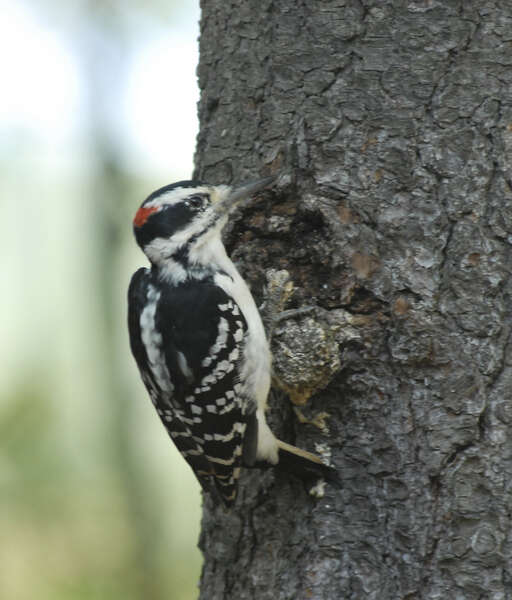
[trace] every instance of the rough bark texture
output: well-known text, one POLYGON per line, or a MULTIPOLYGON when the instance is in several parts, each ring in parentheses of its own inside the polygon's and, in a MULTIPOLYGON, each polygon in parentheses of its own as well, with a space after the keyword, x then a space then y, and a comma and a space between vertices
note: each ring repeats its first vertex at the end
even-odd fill
MULTIPOLYGON (((420 0, 240 1, 203 0, 199 75, 201 91, 197 176, 212 182, 240 181, 279 170, 284 173, 275 191, 245 211, 227 234, 229 249, 261 301, 268 269, 288 269, 296 289, 287 307, 315 305, 318 312, 288 322, 296 340, 316 328, 339 354, 325 374, 326 388, 313 394, 302 408, 303 417, 318 424, 299 422, 287 398, 276 394, 271 419, 281 436, 307 449, 328 448, 344 482, 341 491, 327 486, 324 499, 314 500, 297 480, 272 472, 245 472, 237 508, 228 514, 205 503, 201 547, 205 555, 201 600, 412 599, 512 599, 512 348, 509 342, 511 319, 512 163, 512 4, 507 0, 420 0)), ((287 329, 281 325, 273 344, 278 364, 287 329)), ((300 343, 291 348, 300 359, 300 343)))

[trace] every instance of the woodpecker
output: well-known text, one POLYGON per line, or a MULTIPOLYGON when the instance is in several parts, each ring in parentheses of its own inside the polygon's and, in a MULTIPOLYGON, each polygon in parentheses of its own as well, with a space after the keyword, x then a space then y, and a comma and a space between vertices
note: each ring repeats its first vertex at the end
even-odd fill
POLYGON ((145 386, 160 418, 176 446, 193 470, 203 490, 228 507, 235 501, 241 466, 281 465, 306 478, 325 477, 336 483, 336 473, 315 455, 278 440, 267 425, 265 414, 271 381, 271 354, 258 309, 247 285, 226 253, 220 234, 229 216, 242 200, 250 197, 271 184, 275 178, 269 177, 234 188, 226 185, 213 186, 196 181, 182 181, 165 186, 150 194, 135 214, 133 225, 135 239, 152 266, 137 270, 131 280, 128 293, 128 323, 131 348, 145 386))

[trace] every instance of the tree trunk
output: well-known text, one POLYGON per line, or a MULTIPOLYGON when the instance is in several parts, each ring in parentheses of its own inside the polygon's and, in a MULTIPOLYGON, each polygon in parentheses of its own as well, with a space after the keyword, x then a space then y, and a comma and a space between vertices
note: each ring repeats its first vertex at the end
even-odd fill
POLYGON ((268 269, 287 269, 296 289, 287 307, 315 305, 317 311, 288 321, 276 331, 273 347, 278 377, 303 384, 294 400, 304 403, 301 423, 287 397, 275 396, 270 420, 279 435, 301 447, 330 454, 344 484, 341 491, 327 485, 323 499, 311 498, 300 481, 274 471, 244 471, 237 506, 228 513, 205 502, 201 546, 205 559, 201 585, 201 600, 412 599, 512 599, 512 346, 508 344, 511 324, 512 158, 512 4, 504 1, 366 0, 228 2, 212 0, 202 2, 200 80, 201 93, 196 175, 208 183, 237 182, 274 172, 282 173, 275 193, 247 208, 227 234, 228 247, 261 302, 268 269), (286 357, 304 362, 299 377, 286 357), (325 343, 312 349, 312 339, 323 339, 325 343))

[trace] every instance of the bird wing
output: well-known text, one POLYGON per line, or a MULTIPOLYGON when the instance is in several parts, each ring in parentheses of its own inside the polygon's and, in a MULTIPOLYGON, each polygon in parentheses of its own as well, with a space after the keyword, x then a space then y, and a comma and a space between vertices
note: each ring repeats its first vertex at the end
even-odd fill
POLYGON ((215 497, 220 495, 225 504, 230 505, 235 500, 247 420, 248 405, 241 379, 240 366, 247 326, 245 319, 235 302, 219 287, 208 281, 183 283, 178 290, 171 286, 153 286, 150 271, 143 269, 134 274, 129 291, 129 325, 132 351, 159 416, 177 447, 194 471, 201 485, 215 497))

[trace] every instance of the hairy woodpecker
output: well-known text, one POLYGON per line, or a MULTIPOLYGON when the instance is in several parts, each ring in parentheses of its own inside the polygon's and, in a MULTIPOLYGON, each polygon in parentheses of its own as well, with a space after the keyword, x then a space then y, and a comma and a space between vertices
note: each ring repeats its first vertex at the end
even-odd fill
POLYGON ((146 199, 136 213, 133 223, 136 241, 151 263, 151 268, 140 268, 133 276, 128 291, 128 320, 131 348, 145 385, 160 418, 178 449, 192 468, 203 489, 229 506, 235 501, 240 467, 279 463, 304 477, 324 476, 336 482, 334 471, 314 455, 278 440, 266 424, 265 412, 271 377, 271 354, 260 315, 248 287, 227 255, 221 239, 221 232, 230 214, 240 201, 260 191, 275 179, 270 177, 232 189, 226 185, 212 186, 196 181, 181 181, 158 189, 146 199))

